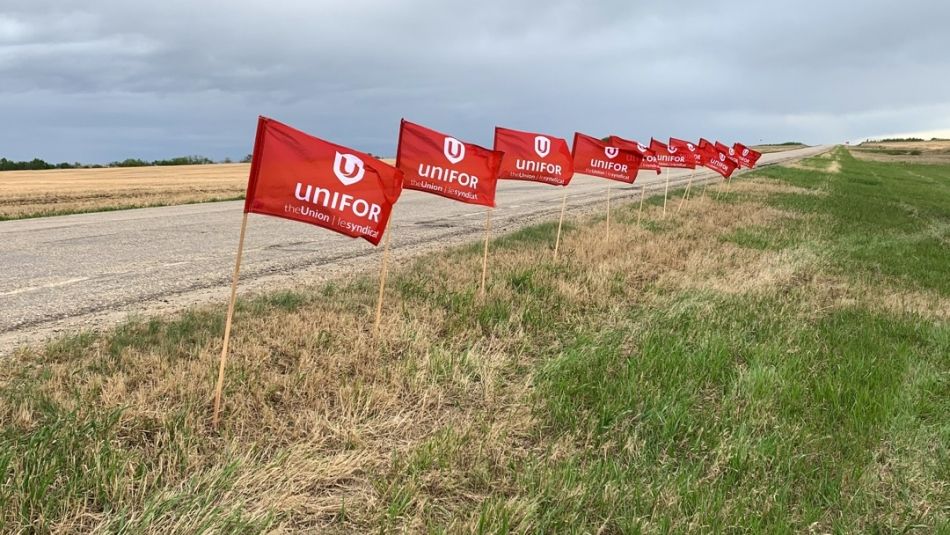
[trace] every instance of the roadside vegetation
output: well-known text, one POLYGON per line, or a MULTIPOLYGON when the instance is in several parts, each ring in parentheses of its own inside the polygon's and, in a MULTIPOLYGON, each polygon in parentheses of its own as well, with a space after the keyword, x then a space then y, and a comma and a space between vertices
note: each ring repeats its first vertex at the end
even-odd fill
POLYGON ((210 429, 210 405, 226 307, 194 308, 166 318, 137 318, 104 334, 76 333, 38 348, 18 350, 0 371, 0 532, 202 532, 535 532, 946 532, 950 524, 950 166, 863 161, 841 148, 791 166, 766 168, 700 194, 698 187, 677 214, 675 198, 665 219, 657 202, 648 202, 639 226, 636 202, 615 209, 607 242, 603 217, 567 220, 558 261, 551 259, 557 222, 534 226, 493 240, 487 296, 479 299, 480 243, 432 254, 391 269, 382 326, 377 334, 371 328, 377 280, 372 276, 246 297, 238 302, 220 432, 210 429))

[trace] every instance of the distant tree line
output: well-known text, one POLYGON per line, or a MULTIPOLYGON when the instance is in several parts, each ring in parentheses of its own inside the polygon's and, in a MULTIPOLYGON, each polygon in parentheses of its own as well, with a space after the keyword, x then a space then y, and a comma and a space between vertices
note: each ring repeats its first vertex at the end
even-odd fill
MULTIPOLYGON (((0 158, 0 171, 29 170, 72 169, 104 168, 111 167, 123 167, 170 166, 208 164, 217 163, 210 159, 202 156, 183 156, 173 158, 149 161, 135 158, 131 158, 120 161, 114 161, 104 165, 100 164, 83 164, 79 162, 69 163, 70 162, 50 163, 38 158, 28 161, 17 161, 0 158)), ((240 160, 245 163, 250 162, 251 154, 240 160)), ((231 158, 226 158, 220 163, 232 163, 231 158)))
MULTIPOLYGON (((906 138, 894 138, 872 139, 868 139, 865 143, 882 143, 905 142, 925 142, 929 140, 926 140, 921 138, 911 137, 906 138)), ((948 139, 942 138, 933 137, 929 141, 949 141, 948 139)))

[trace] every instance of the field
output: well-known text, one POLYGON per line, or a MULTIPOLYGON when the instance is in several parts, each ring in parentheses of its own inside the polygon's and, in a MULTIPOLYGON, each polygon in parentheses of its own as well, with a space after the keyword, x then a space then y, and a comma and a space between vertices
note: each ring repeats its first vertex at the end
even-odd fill
POLYGON ((772 144, 758 145, 750 148, 764 154, 769 153, 780 152, 797 149, 805 148, 807 145, 796 143, 788 143, 784 144, 772 144))
POLYGON ((367 277, 246 297, 238 303, 220 432, 210 429, 209 411, 223 327, 224 306, 190 309, 172 317, 137 318, 105 334, 80 333, 16 353, 0 373, 0 531, 199 532, 599 532, 947 532, 950 520, 950 166, 868 162, 842 148, 792 167, 770 167, 694 196, 665 219, 655 198, 648 202, 639 225, 636 203, 615 209, 607 242, 603 218, 570 219, 557 262, 551 257, 556 220, 493 240, 487 296, 478 297, 481 243, 426 256, 391 271, 381 332, 370 329, 377 280, 367 277))
POLYGON ((86 169, 0 172, 0 220, 24 218, 140 207, 169 205, 241 198, 246 188, 249 164, 215 164, 211 165, 86 169))
POLYGON ((950 165, 950 141, 934 141, 909 141, 869 142, 863 143, 851 149, 853 154, 858 158, 869 161, 886 162, 924 163, 950 165))

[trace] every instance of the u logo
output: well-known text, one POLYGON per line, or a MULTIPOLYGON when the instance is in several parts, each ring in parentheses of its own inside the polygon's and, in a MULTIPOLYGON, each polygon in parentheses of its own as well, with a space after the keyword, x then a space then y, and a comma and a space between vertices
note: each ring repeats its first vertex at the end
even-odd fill
POLYGON ((347 186, 357 183, 364 177, 365 171, 363 161, 356 156, 351 154, 343 154, 336 152, 333 170, 338 179, 347 186))
POLYGON ((544 158, 548 155, 550 151, 551 145, 550 139, 543 136, 536 136, 534 141, 534 149, 540 158, 544 158))
POLYGON ((446 137, 444 141, 444 154, 450 163, 456 164, 464 159, 465 155, 465 148, 463 142, 451 137, 446 137))

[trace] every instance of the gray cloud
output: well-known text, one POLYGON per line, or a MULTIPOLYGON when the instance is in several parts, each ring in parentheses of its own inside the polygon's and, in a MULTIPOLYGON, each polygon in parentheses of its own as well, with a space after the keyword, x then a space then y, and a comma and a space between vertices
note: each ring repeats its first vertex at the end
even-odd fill
POLYGON ((0 18, 0 155, 22 159, 105 161, 129 157, 156 158, 196 153, 218 158, 249 153, 257 114, 269 115, 324 138, 374 153, 393 154, 400 116, 488 145, 494 124, 569 136, 577 129, 597 136, 615 133, 634 138, 703 136, 727 140, 833 142, 870 135, 950 127, 950 95, 945 91, 950 73, 950 33, 940 26, 950 19, 950 5, 920 0, 901 2, 801 2, 778 5, 742 0, 711 2, 442 1, 435 0, 271 2, 201 0, 189 2, 6 0, 0 18))

